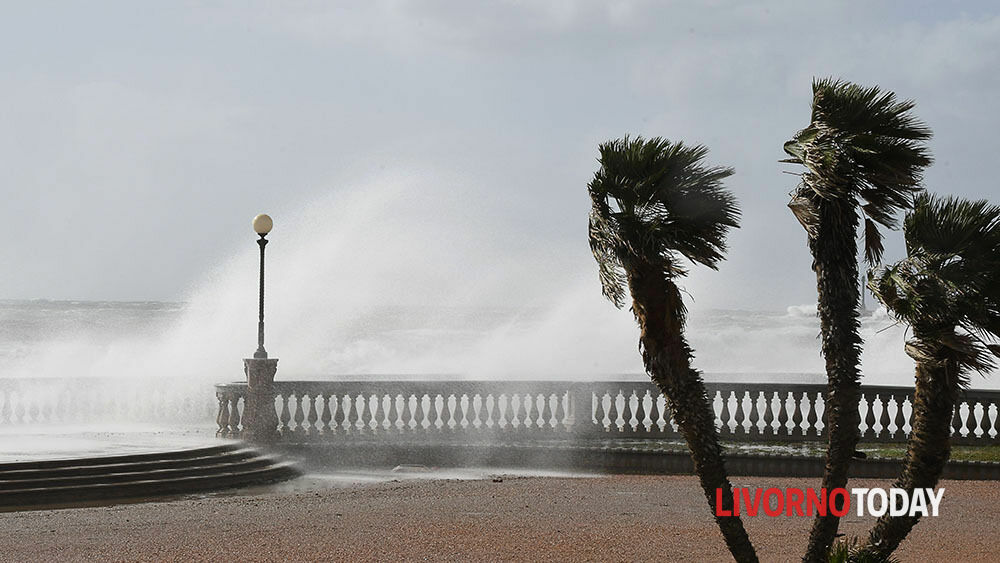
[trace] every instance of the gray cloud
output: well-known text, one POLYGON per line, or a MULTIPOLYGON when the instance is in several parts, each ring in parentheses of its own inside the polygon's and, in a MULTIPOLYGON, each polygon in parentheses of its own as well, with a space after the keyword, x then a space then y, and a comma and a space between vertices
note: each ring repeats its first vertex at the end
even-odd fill
POLYGON ((931 189, 977 197, 997 197, 996 183, 986 172, 1000 119, 992 109, 1000 60, 1000 17, 990 3, 858 4, 778 2, 739 5, 723 2, 684 6, 653 2, 554 2, 550 3, 374 2, 351 7, 318 3, 217 8, 168 5, 139 10, 129 3, 90 7, 9 6, 0 29, 5 104, 0 107, 0 190, 10 242, 1 248, 0 297, 179 299, 216 264, 247 244, 247 219, 265 208, 289 216, 329 193, 362 189, 372 179, 403 173, 421 176, 422 194, 439 204, 412 207, 451 237, 472 231, 483 262, 538 277, 534 293, 515 283, 506 298, 543 301, 564 285, 594 274, 585 241, 586 182, 594 171, 597 142, 630 132, 707 143, 713 162, 736 166, 731 185, 743 202, 745 227, 732 236, 730 258, 718 273, 695 270, 688 285, 701 307, 780 307, 815 299, 803 234, 784 206, 796 178, 782 173, 780 144, 807 121, 811 77, 833 75, 889 88, 918 101, 917 113, 934 129, 936 164, 926 176, 931 189))

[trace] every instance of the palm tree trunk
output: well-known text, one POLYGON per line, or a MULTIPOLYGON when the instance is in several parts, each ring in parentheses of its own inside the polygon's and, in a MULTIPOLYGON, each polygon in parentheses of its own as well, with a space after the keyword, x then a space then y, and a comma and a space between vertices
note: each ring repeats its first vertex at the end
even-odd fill
MULTIPOLYGON (((829 437, 822 487, 829 490, 846 486, 850 464, 860 438, 858 405, 860 398, 860 368, 861 340, 859 333, 858 306, 859 300, 856 231, 858 222, 855 201, 825 200, 820 203, 817 237, 810 239, 810 248, 814 257, 813 268, 817 276, 818 310, 821 323, 822 347, 828 381, 825 403, 825 422, 829 437)), ((803 561, 812 563, 826 561, 839 527, 839 518, 828 511, 825 516, 816 515, 803 561)))
MULTIPOLYGON (((640 341, 645 368, 654 382, 663 393, 674 418, 687 442, 696 472, 713 514, 717 514, 716 490, 721 489, 722 509, 733 511, 732 486, 727 476, 715 425, 715 415, 699 372, 691 367, 692 353, 683 336, 684 306, 677 286, 665 278, 662 268, 647 265, 629 270, 629 285, 633 299, 633 312, 641 328, 640 341)), ((758 559, 739 516, 714 516, 735 561, 755 563, 758 559)))
MULTIPOLYGON (((905 489, 909 493, 918 488, 935 488, 950 456, 951 419, 959 390, 953 372, 949 378, 949 371, 956 371, 954 364, 917 362, 912 420, 912 427, 902 473, 892 487, 905 489)), ((862 551, 878 555, 885 558, 895 550, 919 520, 919 515, 889 516, 888 512, 877 520, 862 551)))

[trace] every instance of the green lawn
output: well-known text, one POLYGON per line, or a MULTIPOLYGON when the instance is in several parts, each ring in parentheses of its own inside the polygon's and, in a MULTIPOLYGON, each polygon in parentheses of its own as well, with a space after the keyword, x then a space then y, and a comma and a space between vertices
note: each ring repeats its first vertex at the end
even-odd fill
MULTIPOLYGON (((1000 462, 1000 446, 953 446, 951 454, 951 460, 1000 462)), ((905 454, 906 449, 904 445, 900 444, 884 445, 864 446, 858 449, 865 452, 869 457, 902 459, 905 454)))
MULTIPOLYGON (((814 456, 824 456, 826 444, 821 442, 790 443, 786 442, 754 443, 740 442, 723 442, 726 453, 775 454, 814 456)), ((644 450, 675 451, 687 451, 687 445, 681 440, 626 439, 591 440, 582 445, 615 448, 623 447, 644 450)), ((953 446, 951 460, 1000 462, 1000 445, 989 445, 985 446, 953 446)), ((869 458, 882 459, 902 459, 906 450, 905 444, 883 444, 861 443, 858 449, 866 454, 869 458)))

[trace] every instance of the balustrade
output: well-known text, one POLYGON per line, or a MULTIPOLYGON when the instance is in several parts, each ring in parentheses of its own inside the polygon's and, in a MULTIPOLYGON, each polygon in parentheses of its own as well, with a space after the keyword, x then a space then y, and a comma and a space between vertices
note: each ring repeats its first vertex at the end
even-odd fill
MULTIPOLYGON (((421 437, 431 439, 490 437, 515 440, 568 437, 680 439, 680 434, 662 394, 650 382, 464 381, 279 381, 274 384, 281 439, 294 442, 309 439, 421 437)), ((819 441, 826 438, 823 385, 795 384, 706 383, 721 439, 729 441, 777 442, 819 441)), ((860 406, 862 442, 905 442, 910 430, 912 387, 865 386, 860 406)), ((963 396, 953 418, 955 444, 991 444, 1000 442, 1000 392, 971 390, 963 396)), ((240 432, 238 409, 242 408, 245 383, 217 385, 219 436, 238 436, 240 432)))
POLYGON ((129 423, 210 424, 213 419, 221 425, 221 405, 210 397, 211 384, 202 379, 174 378, 131 378, 65 377, 61 378, 0 378, 0 427, 17 425, 56 424, 72 425, 116 422, 129 423))
MULTIPOLYGON (((280 439, 287 441, 327 440, 335 437, 426 439, 498 437, 511 440, 561 437, 681 439, 664 398, 650 381, 568 382, 558 381, 277 381, 275 403, 280 439)), ((77 424, 102 422, 209 423, 214 417, 220 437, 240 437, 246 383, 217 385, 215 401, 210 399, 204 381, 173 378, 55 378, 51 379, 0 379, 0 426, 35 424, 77 424)), ((719 436, 726 441, 782 442, 816 441, 826 439, 823 384, 709 383, 705 386, 713 404, 719 436)), ((863 386, 860 408, 862 442, 904 442, 911 429, 912 387, 863 386)), ((952 418, 954 444, 1000 444, 1000 391, 970 390, 963 394, 952 418)))

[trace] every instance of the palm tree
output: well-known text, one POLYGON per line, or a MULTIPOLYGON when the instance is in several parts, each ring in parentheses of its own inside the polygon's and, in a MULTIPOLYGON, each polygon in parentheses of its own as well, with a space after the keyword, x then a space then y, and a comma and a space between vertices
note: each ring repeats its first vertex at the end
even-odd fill
MULTIPOLYGON (((859 290, 857 244, 859 213, 864 216, 865 259, 871 264, 879 262, 883 248, 877 224, 894 229, 898 210, 910 207, 913 194, 919 190, 922 171, 931 161, 923 142, 930 137, 930 131, 909 114, 914 102, 897 100, 895 94, 832 79, 814 80, 811 123, 783 147, 791 162, 805 166, 800 186, 793 192, 789 207, 805 228, 817 278, 818 308, 828 383, 825 405, 829 441, 822 486, 828 490, 846 486, 850 463, 859 440, 860 358, 862 340, 858 333, 859 290)), ((804 561, 824 561, 839 527, 839 518, 830 513, 816 517, 804 561)))
MULTIPOLYGON (((722 186, 722 180, 734 173, 730 168, 703 166, 702 161, 708 152, 704 146, 688 146, 658 138, 627 137, 600 145, 600 168, 588 186, 592 204, 589 224, 590 246, 598 265, 603 294, 620 309, 626 302, 626 285, 632 296, 632 310, 641 330, 640 348, 646 371, 664 395, 673 416, 687 442, 706 498, 716 515, 716 489, 722 489, 722 509, 732 510, 732 488, 726 473, 715 425, 715 415, 699 371, 691 367, 693 353, 684 336, 686 310, 676 281, 686 273, 681 258, 716 269, 725 252, 725 238, 730 228, 738 227, 739 211, 734 197, 722 186)), ((740 517, 715 517, 733 557, 738 561, 758 561, 740 517)))
MULTIPOLYGON (((951 421, 959 391, 968 385, 971 371, 986 373, 997 367, 993 355, 1000 357, 1000 347, 989 342, 1000 337, 1000 208, 985 201, 970 201, 954 198, 944 199, 924 194, 918 197, 912 212, 907 215, 904 224, 907 258, 873 275, 869 287, 895 317, 913 328, 913 339, 906 344, 906 351, 916 362, 915 387, 911 430, 902 473, 893 486, 911 492, 916 488, 934 488, 950 455, 951 421)), ((887 516, 880 517, 871 531, 864 551, 884 556, 891 554, 919 520, 919 516, 887 516)))

